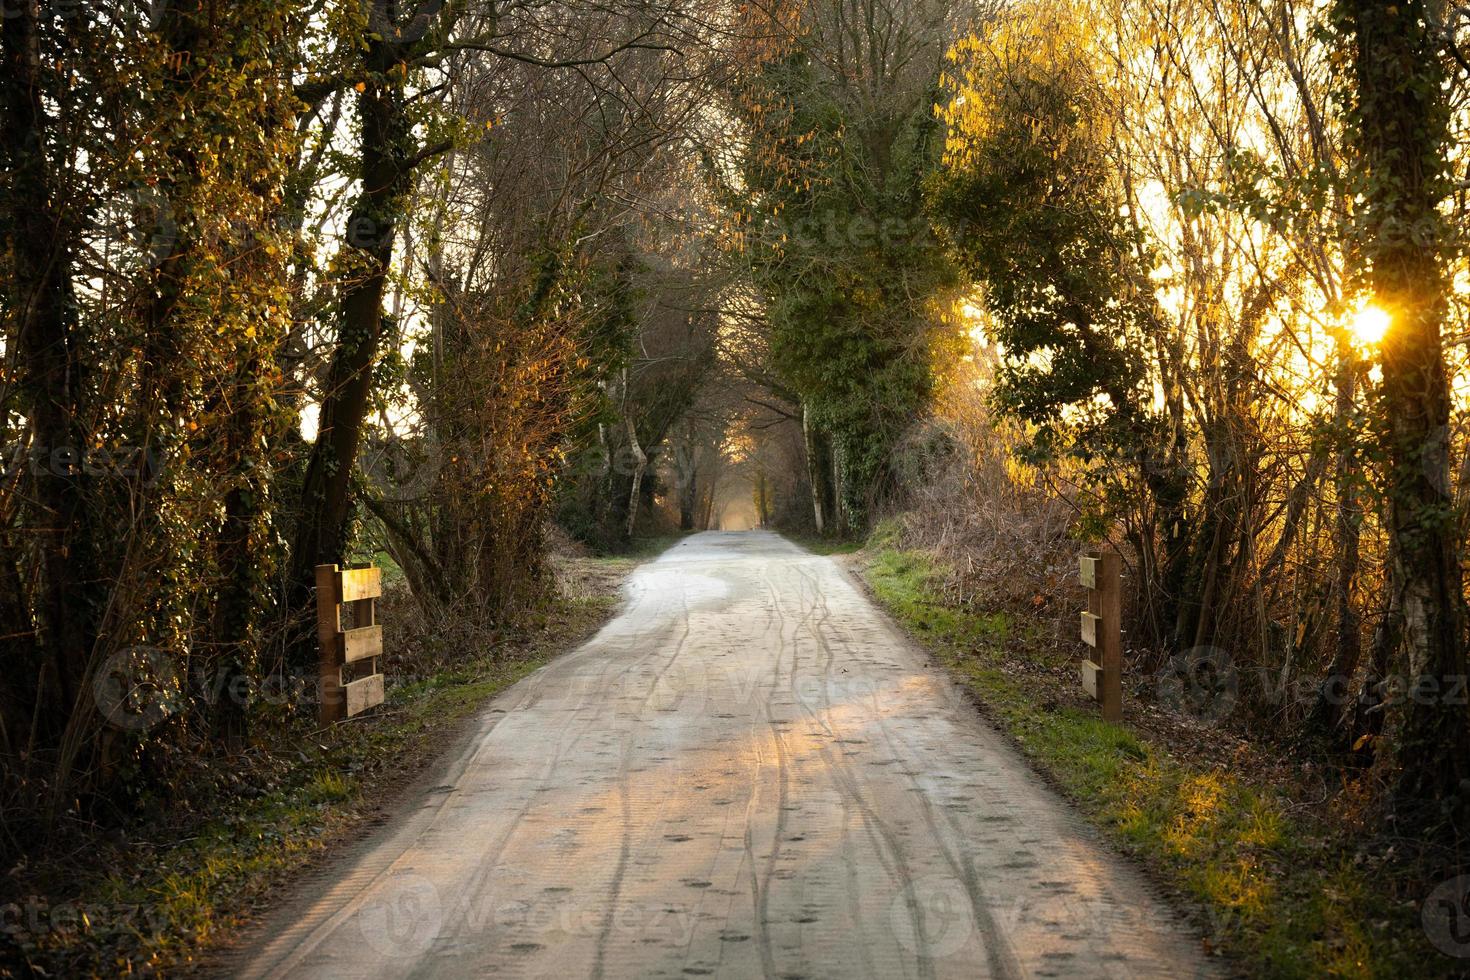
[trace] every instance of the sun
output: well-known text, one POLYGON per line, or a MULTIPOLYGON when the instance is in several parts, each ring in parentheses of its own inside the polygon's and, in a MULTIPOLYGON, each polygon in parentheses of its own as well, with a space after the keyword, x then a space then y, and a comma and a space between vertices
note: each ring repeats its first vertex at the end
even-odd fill
POLYGON ((1351 329, 1360 342, 1370 345, 1375 345, 1381 342, 1391 324, 1391 317, 1387 312, 1370 304, 1356 313, 1352 320, 1351 329))

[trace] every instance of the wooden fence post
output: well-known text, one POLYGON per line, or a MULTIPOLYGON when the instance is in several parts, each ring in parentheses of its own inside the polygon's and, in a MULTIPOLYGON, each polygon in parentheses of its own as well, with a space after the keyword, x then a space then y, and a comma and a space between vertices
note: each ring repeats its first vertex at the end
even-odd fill
POLYGON ((318 719, 323 726, 345 719, 383 702, 385 690, 380 665, 383 647, 381 625, 377 623, 375 603, 381 592, 381 571, 373 567, 342 569, 335 565, 318 565, 316 569, 318 617, 320 702, 318 719), (343 630, 341 611, 344 604, 353 604, 353 629, 343 630), (360 674, 353 681, 344 681, 344 672, 350 669, 360 674))
POLYGON ((319 650, 319 723, 326 725, 343 719, 345 704, 342 694, 341 671, 343 664, 341 653, 340 581, 337 564, 318 565, 315 569, 319 650))
POLYGON ((1080 558, 1080 575, 1083 585, 1088 588, 1088 609, 1081 614, 1081 633, 1083 641, 1096 650, 1096 661, 1087 658, 1081 665, 1082 687, 1101 704, 1103 720, 1116 723, 1122 719, 1121 694, 1122 653, 1121 624, 1121 558, 1115 551, 1092 551, 1080 558))

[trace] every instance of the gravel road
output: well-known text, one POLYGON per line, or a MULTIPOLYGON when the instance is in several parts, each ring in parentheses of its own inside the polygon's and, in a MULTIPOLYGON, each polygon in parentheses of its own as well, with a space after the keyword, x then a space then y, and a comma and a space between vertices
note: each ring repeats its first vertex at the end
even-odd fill
POLYGON ((1113 856, 875 607, 834 560, 813 556, 771 533, 697 534, 633 574, 624 611, 586 645, 521 682, 490 704, 465 750, 424 781, 424 792, 374 836, 309 882, 270 920, 230 972, 251 978, 486 977, 625 978, 709 976, 774 978, 1187 977, 1216 975, 1189 928, 1126 863, 1113 856))

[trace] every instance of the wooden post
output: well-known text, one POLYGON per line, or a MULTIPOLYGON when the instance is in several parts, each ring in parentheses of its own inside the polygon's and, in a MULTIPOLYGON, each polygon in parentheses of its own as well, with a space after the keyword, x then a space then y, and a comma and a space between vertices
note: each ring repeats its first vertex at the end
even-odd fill
POLYGON ((318 617, 319 663, 319 722, 324 725, 345 719, 346 706, 341 683, 344 660, 342 648, 340 577, 337 564, 317 565, 315 570, 318 617))
POLYGON ((1116 723, 1122 719, 1121 696, 1122 651, 1121 626, 1121 557, 1115 552, 1093 551, 1080 559, 1080 575, 1083 585, 1088 588, 1088 609, 1081 614, 1081 633, 1083 641, 1096 650, 1096 661, 1084 660, 1081 666, 1082 686, 1101 704, 1103 720, 1116 723))
POLYGON ((316 569, 318 615, 320 700, 319 721, 324 725, 343 720, 384 702, 385 684, 380 668, 383 645, 382 627, 377 623, 376 602, 382 591, 381 570, 370 566, 343 570, 335 565, 318 565, 316 569), (341 609, 350 603, 354 628, 343 631, 341 609), (344 682, 344 672, 354 675, 355 679, 344 682))

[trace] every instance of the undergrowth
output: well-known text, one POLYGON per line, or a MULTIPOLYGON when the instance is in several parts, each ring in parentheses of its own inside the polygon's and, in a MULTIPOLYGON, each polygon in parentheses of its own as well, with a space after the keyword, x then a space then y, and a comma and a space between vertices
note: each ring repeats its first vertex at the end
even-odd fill
POLYGON ((1252 772, 1251 768, 1178 751, 1155 733, 1129 725, 1108 725, 1079 697, 1077 680, 1064 669, 1077 655, 1050 642, 1051 628, 1034 610, 981 608, 946 598, 944 571, 927 552, 900 549, 891 533, 868 554, 864 576, 881 604, 933 652, 1039 769, 1095 823, 1199 907, 1210 940, 1252 975, 1279 977, 1455 976, 1464 963, 1439 954, 1426 941, 1411 894, 1379 849, 1355 838, 1352 828, 1324 821, 1285 788, 1252 772))
MULTIPOLYGON (((587 635, 609 616, 616 603, 616 586, 636 559, 578 559, 562 599, 484 651, 394 683, 391 678, 385 705, 369 714, 315 733, 308 724, 215 765, 234 765, 234 792, 194 808, 191 816, 141 812, 132 824, 100 831, 75 830, 55 847, 10 872, 0 895, 0 976, 110 976, 137 973, 174 973, 196 962, 209 946, 236 930, 287 879, 359 828, 392 796, 392 790, 429 765, 455 727, 501 691, 587 635)), ((412 637, 410 647, 434 646, 432 638, 412 637)))

